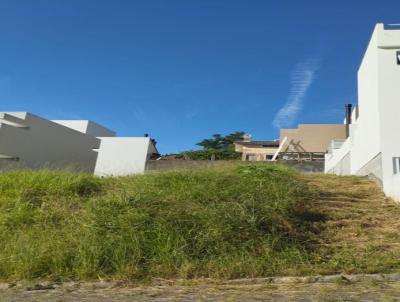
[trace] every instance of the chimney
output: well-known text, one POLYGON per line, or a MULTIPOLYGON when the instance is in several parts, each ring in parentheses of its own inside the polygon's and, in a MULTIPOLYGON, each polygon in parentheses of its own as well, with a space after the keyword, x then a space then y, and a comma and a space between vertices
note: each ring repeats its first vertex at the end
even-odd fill
POLYGON ((352 124, 352 104, 346 104, 345 107, 345 115, 346 133, 346 138, 348 138, 350 134, 350 124, 352 124))

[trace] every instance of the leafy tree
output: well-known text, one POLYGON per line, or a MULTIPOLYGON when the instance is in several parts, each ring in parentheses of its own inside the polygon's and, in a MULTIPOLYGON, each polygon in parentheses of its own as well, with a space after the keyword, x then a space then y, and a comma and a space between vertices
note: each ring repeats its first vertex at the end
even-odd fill
POLYGON ((182 155, 186 158, 196 160, 208 160, 210 159, 223 160, 240 159, 240 154, 234 151, 234 142, 242 140, 245 132, 241 131, 237 131, 230 134, 223 136, 219 134, 215 134, 209 139, 205 139, 195 145, 203 147, 203 150, 191 151, 182 152, 182 155))
POLYGON ((211 139, 205 139, 195 145, 202 146, 204 150, 226 150, 233 146, 233 142, 243 140, 243 136, 246 134, 242 131, 237 131, 232 133, 225 136, 223 136, 219 134, 214 134, 211 139))

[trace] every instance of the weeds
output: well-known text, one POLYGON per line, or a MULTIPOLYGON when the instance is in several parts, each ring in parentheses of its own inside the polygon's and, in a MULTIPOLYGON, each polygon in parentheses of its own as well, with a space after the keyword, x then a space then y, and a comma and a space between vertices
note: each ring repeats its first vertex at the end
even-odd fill
MULTIPOLYGON (((37 279, 67 280, 101 278, 144 281, 153 278, 180 278, 184 279, 205 278, 232 278, 321 273, 391 271, 400 267, 398 249, 393 248, 389 251, 377 250, 373 240, 364 248, 347 244, 355 230, 363 229, 362 236, 367 236, 380 225, 376 223, 363 223, 358 217, 374 202, 373 197, 380 194, 366 179, 300 175, 292 169, 276 165, 252 165, 233 164, 218 167, 117 178, 98 178, 88 175, 69 172, 35 171, 11 171, 0 174, 0 280, 37 279), (358 191, 372 202, 347 200, 358 196, 358 191), (334 185, 338 180, 352 187, 334 185), (335 195, 335 186, 342 191, 335 195)), ((396 213, 398 207, 390 204, 390 213, 396 213)), ((385 238, 390 238, 394 230, 390 229, 385 238)), ((376 210, 370 214, 385 215, 376 210)))

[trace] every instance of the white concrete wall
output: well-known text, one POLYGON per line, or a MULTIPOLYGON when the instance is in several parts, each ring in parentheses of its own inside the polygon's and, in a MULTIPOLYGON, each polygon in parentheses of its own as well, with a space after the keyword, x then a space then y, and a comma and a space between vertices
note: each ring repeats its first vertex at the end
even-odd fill
POLYGON ((396 53, 400 50, 400 29, 386 29, 383 24, 377 24, 359 70, 358 75, 358 92, 359 118, 351 128, 350 136, 341 150, 337 150, 326 157, 326 172, 335 170, 335 166, 344 158, 345 154, 350 154, 350 173, 358 175, 366 175, 373 173, 381 179, 385 193, 400 201, 400 174, 395 175, 393 171, 393 157, 400 157, 400 67, 397 63, 396 53))
POLYGON ((356 122, 357 126, 351 136, 352 140, 351 173, 355 174, 365 165, 380 152, 380 125, 378 92, 378 63, 377 40, 377 32, 374 31, 358 72, 358 95, 359 117, 356 122))
MULTIPOLYGON (((4 156, 8 156, 19 160, 18 165, 23 167, 34 168, 46 167, 53 168, 62 168, 69 167, 90 172, 94 171, 97 156, 97 152, 92 150, 99 147, 100 142, 97 138, 84 134, 50 121, 26 112, 2 112, 0 115, 0 154, 4 156)), ((12 163, 8 159, 0 159, 0 167, 5 167, 12 163)))
POLYGON ((378 76, 378 80, 379 92, 378 97, 379 101, 380 129, 382 160, 383 186, 385 192, 395 197, 400 201, 400 196, 399 175, 393 175, 393 157, 400 157, 400 65, 397 65, 396 56, 396 52, 400 50, 400 30, 384 30, 383 25, 381 24, 377 26, 377 51, 379 63, 378 76))
POLYGON ((393 175, 392 177, 385 179, 384 188, 385 193, 389 196, 393 197, 394 198, 398 201, 400 201, 400 176, 399 174, 397 175, 393 175))
POLYGON ((101 141, 100 147, 98 151, 99 153, 95 170, 95 174, 99 176, 120 176, 143 173, 145 169, 146 162, 153 149, 151 146, 151 142, 149 137, 117 137, 113 138, 109 137, 100 137, 101 141))
POLYGON ((51 120, 54 122, 67 127, 83 133, 97 137, 115 137, 116 135, 117 134, 113 131, 109 129, 94 122, 87 120, 51 120))

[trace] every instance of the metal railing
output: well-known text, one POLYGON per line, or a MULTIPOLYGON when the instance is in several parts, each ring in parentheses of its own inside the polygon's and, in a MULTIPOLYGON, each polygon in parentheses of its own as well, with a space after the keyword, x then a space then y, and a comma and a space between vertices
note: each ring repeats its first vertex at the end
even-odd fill
POLYGON ((321 152, 280 152, 277 157, 278 160, 285 160, 304 161, 324 161, 325 159, 325 153, 321 152))

